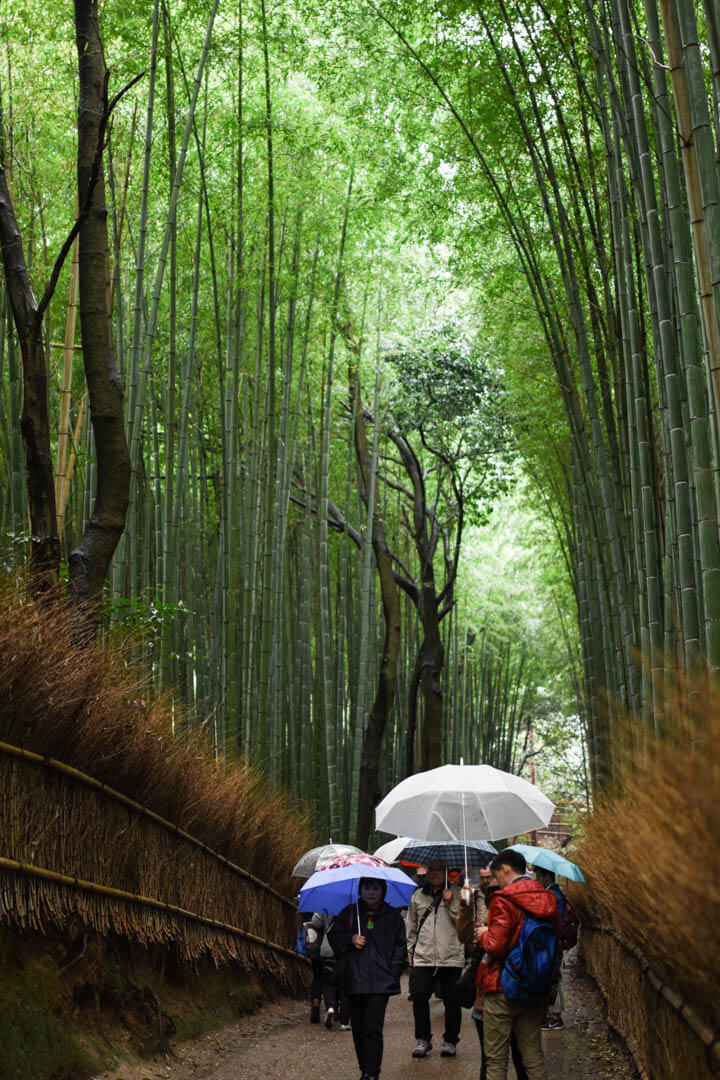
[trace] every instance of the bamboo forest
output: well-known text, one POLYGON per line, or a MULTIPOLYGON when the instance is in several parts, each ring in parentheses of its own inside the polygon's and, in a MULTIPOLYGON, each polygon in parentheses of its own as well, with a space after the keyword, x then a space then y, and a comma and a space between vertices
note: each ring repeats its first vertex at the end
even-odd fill
MULTIPOLYGON (((171 1072, 119 1071, 110 1027, 124 1025, 138 1061, 205 1030, 188 1002, 240 1000, 216 1027, 282 993, 296 1002, 303 1061, 266 1066, 256 1029, 233 1065, 197 1058, 206 1076, 322 1077, 356 1068, 349 1039, 325 1061, 307 1017, 312 956, 295 953, 301 852, 330 840, 370 854, 401 829, 382 829, 383 809, 417 775, 479 766, 534 786, 550 808, 544 820, 439 836, 405 828, 417 842, 462 842, 459 887, 470 878, 467 841, 546 846, 584 870, 566 890, 581 933, 566 990, 565 1031, 542 1030, 547 1070, 521 1047, 530 1080, 601 1076, 704 1080, 720 1070, 719 945, 720 887, 713 864, 720 838, 720 16, 718 0, 265 0, 5 0, 0 12, 0 961, 27 1023, 0 994, 0 1078, 161 1077, 171 1072), (568 1038, 578 994, 595 995, 605 1072, 568 1038), (91 1039, 76 1018, 93 1001, 117 1018, 91 1039), (50 981, 37 1000, 26 967, 31 955, 50 981), (169 955, 186 982, 164 973, 169 955)), ((411 1005, 386 1019, 384 1076, 405 1077, 413 1036, 428 1043, 411 955, 411 1005)), ((488 1008, 475 1016, 488 1080, 501 1078, 488 1008)), ((362 1080, 377 1080, 380 1065, 365 1054, 353 1004, 349 1013, 362 1080)), ((476 1077, 482 1054, 466 1031, 458 1076, 476 1077)), ((447 994, 443 1057, 455 1053, 447 994)), ((421 863, 379 856, 409 874, 421 863)))

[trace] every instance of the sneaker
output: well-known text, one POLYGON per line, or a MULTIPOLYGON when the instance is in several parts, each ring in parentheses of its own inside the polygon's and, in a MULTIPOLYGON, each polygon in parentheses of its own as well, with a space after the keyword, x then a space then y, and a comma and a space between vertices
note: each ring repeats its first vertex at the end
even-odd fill
POLYGON ((431 1040, 420 1038, 416 1042, 415 1046, 412 1052, 412 1057, 417 1058, 423 1058, 431 1051, 432 1047, 431 1040))
POLYGON ((311 1024, 320 1024, 320 1003, 318 999, 313 999, 311 1006, 310 1019, 311 1024))
POLYGON ((440 1052, 442 1057, 452 1057, 456 1056, 456 1045, 444 1039, 440 1052))
POLYGON ((333 1007, 329 1007, 326 1012, 324 1023, 325 1028, 329 1030, 332 1028, 335 1014, 335 1011, 333 1007))
POLYGON ((547 1030, 560 1029, 564 1028, 564 1022, 561 1016, 557 1015, 548 1017, 542 1025, 542 1030, 547 1030))
POLYGON ((351 1024, 349 1023, 341 1023, 340 1022, 339 1029, 343 1031, 347 1031, 351 1030, 351 1024))

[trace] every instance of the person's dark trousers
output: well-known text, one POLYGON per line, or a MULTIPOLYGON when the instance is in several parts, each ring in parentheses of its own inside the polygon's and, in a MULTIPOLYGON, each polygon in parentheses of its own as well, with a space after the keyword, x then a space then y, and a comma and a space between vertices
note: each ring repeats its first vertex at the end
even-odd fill
POLYGON ((312 977, 311 988, 311 1000, 319 1000, 322 995, 322 962, 318 956, 311 960, 312 977))
POLYGON ((362 1073, 375 1077, 379 1075, 383 1056, 383 1026, 389 994, 349 994, 347 998, 349 1006, 351 1027, 358 1063, 362 1073))
MULTIPOLYGON (((512 1034, 510 1044, 511 1054, 513 1063, 517 1076, 517 1080, 528 1080, 528 1076, 522 1058, 517 1041, 514 1034, 512 1034)), ((482 1060, 480 1074, 480 1080, 487 1080, 487 1062, 484 1047, 484 1034, 483 1021, 476 1016, 474 1017, 480 1043, 482 1055, 482 1060)))
POLYGON ((339 1024, 346 1025, 350 1023, 350 1012, 348 996, 342 991, 338 991, 339 1011, 339 1024))
POLYGON ((455 1044, 459 1041, 462 1016, 461 1005, 451 1004, 450 993, 462 972, 460 967, 447 967, 413 966, 410 970, 410 993, 412 997, 416 1039, 431 1040, 431 1028, 429 1003, 435 989, 436 983, 439 983, 445 1007, 445 1031, 443 1037, 448 1043, 455 1044))
POLYGON ((330 983, 322 982, 322 993, 326 1009, 333 1008, 337 1014, 339 1012, 339 1006, 340 992, 338 987, 332 986, 330 983))

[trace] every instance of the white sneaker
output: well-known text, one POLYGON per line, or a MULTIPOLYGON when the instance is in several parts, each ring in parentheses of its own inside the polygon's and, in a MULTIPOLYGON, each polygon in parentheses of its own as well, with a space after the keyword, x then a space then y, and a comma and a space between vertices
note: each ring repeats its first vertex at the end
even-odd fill
POLYGON ((442 1057, 452 1057, 456 1056, 456 1045, 445 1040, 444 1039, 440 1052, 442 1057))
POLYGON ((329 1007, 327 1011, 325 1016, 324 1025, 328 1030, 332 1028, 334 1019, 335 1011, 333 1007, 329 1007))
POLYGON ((431 1051, 432 1045, 430 1040, 419 1038, 416 1042, 415 1046, 412 1052, 412 1056, 415 1058, 423 1058, 431 1051))
POLYGON ((348 1031, 351 1030, 351 1024, 349 1023, 341 1023, 339 1026, 340 1030, 344 1031, 348 1031))

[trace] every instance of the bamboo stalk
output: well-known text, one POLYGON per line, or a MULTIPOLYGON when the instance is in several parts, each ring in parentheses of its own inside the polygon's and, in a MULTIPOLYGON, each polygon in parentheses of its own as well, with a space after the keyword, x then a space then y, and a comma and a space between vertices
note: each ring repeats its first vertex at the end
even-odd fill
POLYGON ((85 391, 82 396, 78 410, 74 434, 72 438, 71 450, 69 455, 60 493, 60 497, 58 505, 64 519, 76 457, 76 451, 80 441, 84 417, 84 411, 87 399, 87 391, 85 391))
MULTIPOLYGON (((136 359, 138 365, 137 386, 129 404, 130 444, 131 465, 134 472, 137 468, 142 430, 145 394, 151 362, 153 344, 157 327, 159 307, 171 238, 175 226, 179 193, 191 136, 193 132, 197 102, 207 60, 215 18, 220 0, 213 0, 206 24, 205 35, 190 98, 181 148, 178 156, 168 212, 160 250, 151 299, 150 309, 145 328, 142 355, 139 345, 140 336, 138 328, 136 359)), ((136 319, 140 320, 140 307, 136 303, 136 319)))

